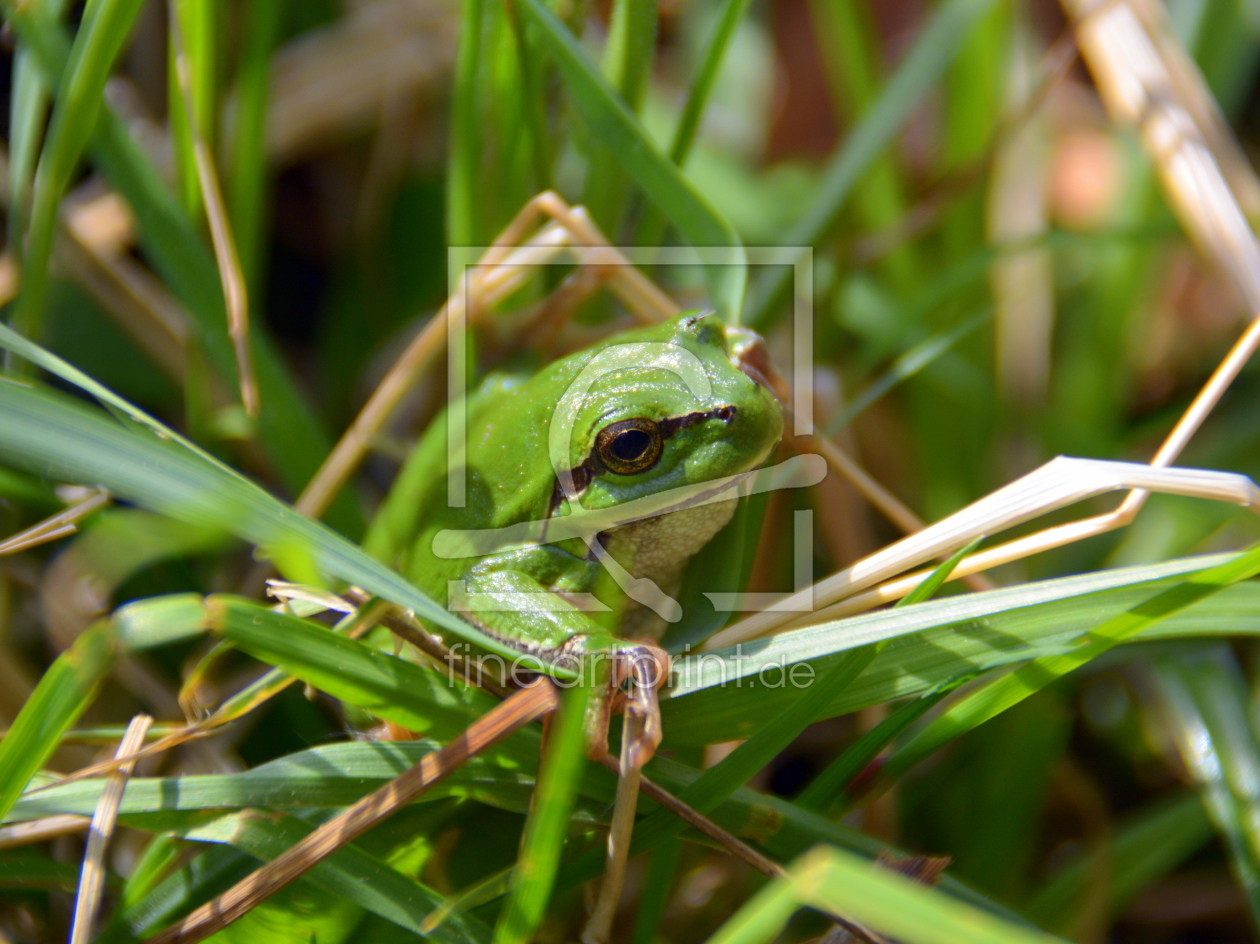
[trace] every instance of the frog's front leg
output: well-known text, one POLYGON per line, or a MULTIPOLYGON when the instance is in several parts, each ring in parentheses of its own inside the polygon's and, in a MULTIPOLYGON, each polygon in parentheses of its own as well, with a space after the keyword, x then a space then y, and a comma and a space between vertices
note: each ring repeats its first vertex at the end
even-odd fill
POLYGON ((526 669, 531 662, 580 672, 596 690, 585 722, 588 757, 600 759, 607 755, 607 732, 611 713, 625 711, 628 752, 623 751, 623 763, 637 770, 653 756, 662 736, 656 692, 668 681, 670 656, 652 644, 618 639, 607 627, 619 621, 622 613, 602 600, 594 591, 601 589, 604 572, 597 562, 575 557, 564 549, 551 546, 532 546, 485 558, 467 570, 462 578, 448 582, 448 608, 463 615, 486 633, 521 652, 526 669))

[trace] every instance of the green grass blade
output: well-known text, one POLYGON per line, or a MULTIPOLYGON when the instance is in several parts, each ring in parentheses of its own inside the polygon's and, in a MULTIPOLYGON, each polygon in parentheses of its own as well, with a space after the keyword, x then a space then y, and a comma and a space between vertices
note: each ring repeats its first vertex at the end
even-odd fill
POLYGON ((827 436, 833 436, 892 389, 924 369, 953 348, 956 344, 993 317, 992 307, 986 306, 984 310, 962 321, 953 328, 922 341, 900 355, 878 379, 867 387, 828 422, 825 432, 827 436))
POLYGON ((1044 656, 991 683, 968 697, 928 725, 890 759, 883 771, 887 776, 894 779, 941 746, 1023 700, 1030 695, 1149 627, 1180 612, 1230 585, 1260 573, 1260 550, 1259 546, 1220 565, 1203 571, 1090 631, 1072 651, 1061 655, 1044 656))
POLYGON ((709 944, 766 944, 777 939, 784 929, 789 919, 799 905, 791 883, 788 879, 774 879, 760 890, 709 939, 709 944))
POLYGON ((704 113, 727 51, 749 7, 751 0, 723 0, 722 9, 712 35, 704 46, 704 56, 688 91, 687 97, 670 145, 669 156, 680 167, 684 167, 690 153, 704 113))
POLYGON ((668 157, 661 154, 634 115, 603 76, 590 63, 576 38, 541 0, 520 0, 520 7, 540 31, 565 80, 570 95, 588 130, 618 157, 626 171, 653 204, 662 209, 692 246, 716 252, 718 257, 704 260, 714 307, 730 321, 739 321, 747 277, 743 249, 735 231, 695 190, 668 157))
POLYGON ((521 944, 534 939, 552 891, 584 762, 585 728, 588 701, 595 696, 593 686, 578 684, 565 691, 558 718, 553 721, 534 801, 527 824, 508 899, 495 930, 495 944, 521 944))
POLYGON ((477 100, 478 83, 484 38, 485 0, 463 0, 458 56, 456 61, 451 110, 451 126, 447 173, 447 244, 453 247, 480 246, 484 241, 477 223, 477 194, 480 183, 479 167, 480 133, 477 100))
POLYGON ((901 706, 855 742, 814 778, 806 788, 794 800, 795 804, 803 809, 822 813, 835 806, 837 801, 854 781, 894 739, 959 685, 969 680, 971 676, 963 676, 955 682, 929 691, 901 706))
POLYGON ((54 110, 45 146, 36 171, 31 202, 31 214, 21 292, 14 316, 14 324, 23 335, 38 334, 45 303, 51 256, 61 198, 92 134, 100 112, 105 83, 140 8, 142 0, 98 0, 88 6, 57 87, 54 110))
MULTIPOLYGON (((681 168, 685 167, 727 51, 752 0, 723 0, 722 9, 712 35, 704 45, 703 57, 691 84, 668 151, 670 159, 681 168)), ((652 204, 640 226, 636 242, 644 246, 657 246, 664 236, 665 216, 659 207, 652 204)))
MULTIPOLYGON (((12 92, 9 137, 10 160, 9 167, 9 193, 8 244, 20 260, 24 252, 26 228, 34 176, 48 110, 50 90, 31 50, 21 44, 14 54, 12 70, 12 92)), ((59 16, 58 4, 49 4, 51 16, 59 16)))
POLYGON ((130 603, 118 608, 111 616, 119 648, 124 651, 140 651, 185 640, 203 632, 205 619, 201 595, 193 593, 182 593, 148 598, 130 603))
MULTIPOLYGON (((783 239, 786 246, 818 246, 827 238, 863 175, 894 138, 944 72, 977 21, 992 6, 993 0, 950 0, 938 6, 890 80, 832 158, 824 176, 820 194, 811 212, 783 239)), ((765 327, 788 286, 792 273, 789 267, 773 267, 763 279, 747 322, 754 327, 765 327)))
POLYGON ((168 7, 172 19, 168 47, 168 111, 177 188, 185 212, 195 221, 202 218, 204 211, 193 148, 194 128, 198 139, 213 142, 216 89, 215 76, 215 27, 216 5, 210 0, 173 0, 168 7), (191 116, 180 83, 178 56, 181 50, 186 61, 192 110, 191 116), (179 43, 174 42, 178 33, 179 43))
POLYGON ((1226 645, 1162 653, 1154 659, 1159 689, 1166 707, 1165 718, 1187 767, 1199 787, 1201 798, 1229 853, 1233 874, 1247 901, 1253 925, 1260 925, 1260 802, 1254 775, 1260 767, 1260 740, 1249 712, 1249 691, 1235 657, 1226 645))
MULTIPOLYGON (((304 881, 354 902, 367 910, 417 934, 421 934, 424 921, 430 912, 448 904, 440 894, 401 873, 354 843, 350 843, 328 857, 303 876, 304 881)), ((200 824, 184 832, 183 837, 198 841, 227 843, 262 861, 270 861, 307 836, 314 826, 291 817, 247 811, 222 816, 212 822, 200 824)), ((476 917, 466 915, 456 915, 424 936, 447 944, 487 943, 491 940, 490 929, 476 917)))
POLYGON ((230 136, 231 146, 225 185, 226 199, 238 253, 251 298, 262 298, 260 282, 264 251, 264 219, 267 202, 268 163, 265 151, 271 58, 284 14, 284 0, 251 0, 244 8, 240 57, 236 72, 234 93, 236 110, 230 136))
MULTIPOLYGON (((931 691, 904 705, 865 734, 819 774, 795 800, 796 805, 808 810, 821 811, 833 802, 897 735, 969 676, 965 676, 931 691)), ((976 539, 940 565, 908 595, 897 603, 894 608, 911 606, 932 598, 960 562, 977 548, 983 539, 976 539)))
POLYGON ((193 859, 187 866, 161 881, 155 888, 130 907, 120 907, 98 937, 98 944, 129 944, 153 933, 230 888, 257 867, 257 861, 228 845, 210 848, 193 859))
POLYGON ((872 868, 868 862, 835 849, 821 848, 810 853, 790 869, 791 885, 798 901, 831 913, 840 914, 876 931, 910 944, 957 944, 963 940, 971 944, 1048 944, 1062 939, 996 917, 886 868, 872 868))
MULTIPOLYGON (((657 5, 655 0, 614 0, 608 38, 604 52, 603 73, 624 104, 637 115, 641 111, 655 56, 657 25, 657 5)), ((615 237, 621 230, 620 224, 628 196, 625 175, 616 154, 596 139, 588 143, 589 155, 583 202, 599 225, 615 237)))
POLYGON ((101 623, 81 634, 69 648, 59 656, 45 673, 0 744, 0 821, 8 813, 31 779, 58 746, 62 734, 69 729, 91 702, 102 679, 114 662, 112 630, 108 623, 101 623))

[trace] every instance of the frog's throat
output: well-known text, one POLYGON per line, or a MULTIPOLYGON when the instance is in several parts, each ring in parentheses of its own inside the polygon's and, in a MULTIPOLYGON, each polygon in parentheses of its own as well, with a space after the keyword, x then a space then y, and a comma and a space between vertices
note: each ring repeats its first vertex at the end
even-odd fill
MULTIPOLYGON (((592 448, 591 452, 581 464, 565 473, 556 475, 547 517, 553 517, 565 501, 576 501, 586 489, 595 476, 609 471, 599 458, 596 450, 592 448)), ((664 418, 656 423, 662 441, 667 440, 680 431, 707 420, 719 419, 729 425, 738 413, 735 405, 722 405, 706 411, 697 411, 677 416, 664 418)))

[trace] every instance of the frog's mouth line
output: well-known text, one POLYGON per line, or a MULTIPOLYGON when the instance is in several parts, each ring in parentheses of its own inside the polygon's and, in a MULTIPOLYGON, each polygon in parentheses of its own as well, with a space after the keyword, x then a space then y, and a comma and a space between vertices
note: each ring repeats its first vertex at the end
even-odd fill
MULTIPOLYGON (((593 448, 582 464, 569 471, 567 478, 572 484, 572 492, 567 494, 563 483, 566 476, 557 475, 549 505, 548 517, 553 517, 566 500, 571 502, 579 499, 595 476, 609 471, 593 448)), ((656 424, 661 440, 666 441, 678 432, 711 419, 719 419, 729 425, 738 413, 735 405, 723 405, 706 411, 697 411, 660 420, 656 424)))

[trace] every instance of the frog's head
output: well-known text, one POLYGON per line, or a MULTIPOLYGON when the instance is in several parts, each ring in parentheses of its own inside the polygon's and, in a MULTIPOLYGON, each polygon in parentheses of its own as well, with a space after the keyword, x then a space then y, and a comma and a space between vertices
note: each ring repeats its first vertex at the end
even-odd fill
POLYGON ((568 500, 591 511, 754 470, 763 464, 783 434, 782 408, 753 365, 760 345, 730 331, 716 314, 689 312, 654 327, 622 336, 567 360, 567 387, 555 408, 549 432, 549 452, 556 475, 552 512, 568 500))

